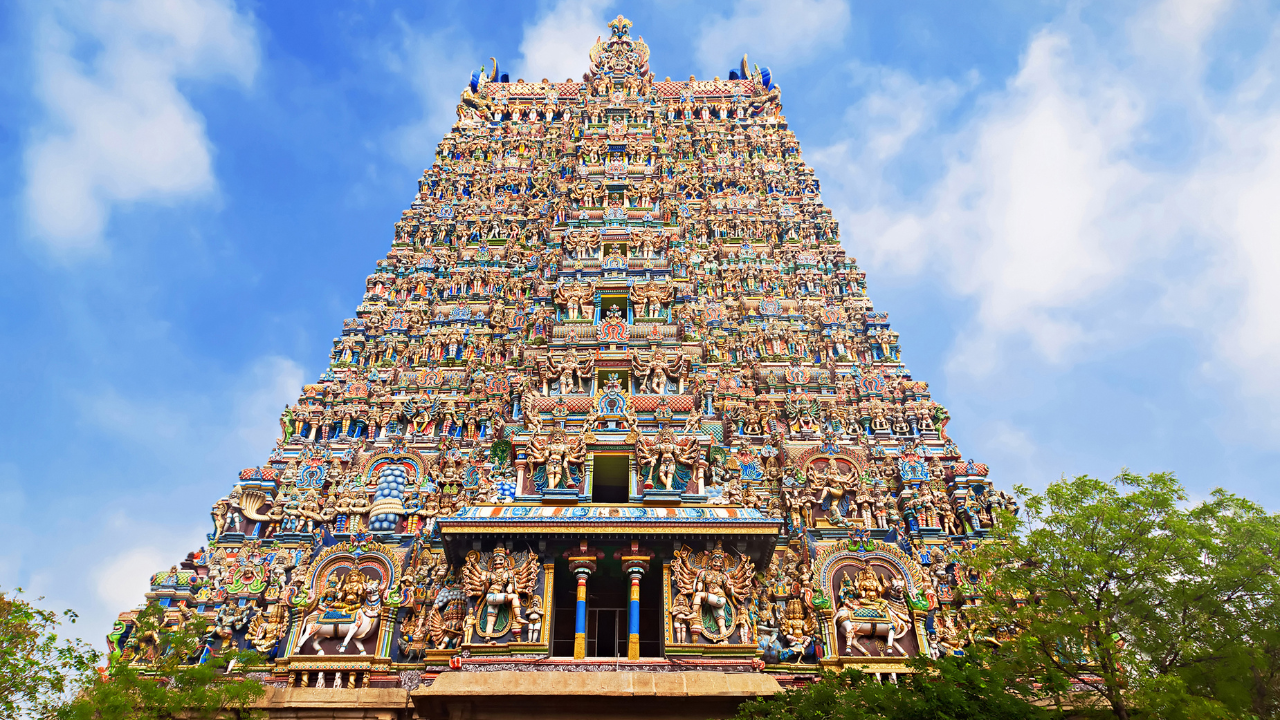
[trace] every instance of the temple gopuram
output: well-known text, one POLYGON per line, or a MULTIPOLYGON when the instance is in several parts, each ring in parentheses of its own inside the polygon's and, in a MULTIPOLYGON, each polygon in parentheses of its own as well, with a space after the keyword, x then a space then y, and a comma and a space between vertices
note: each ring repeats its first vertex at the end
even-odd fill
MULTIPOLYGON (((214 506, 207 545, 153 579, 148 596, 174 625, 199 615, 211 620, 210 652, 233 645, 262 653, 266 708, 273 717, 470 718, 577 716, 705 718, 731 715, 737 703, 846 666, 898 674, 912 655, 958 652, 966 635, 964 610, 977 596, 957 555, 985 537, 996 510, 1016 510, 1011 497, 991 487, 987 466, 965 459, 946 431, 948 414, 902 363, 898 335, 865 294, 865 275, 841 246, 838 226, 785 118, 771 73, 743 62, 723 80, 657 80, 649 68, 649 49, 621 16, 592 48, 582 82, 512 81, 495 66, 473 73, 457 108, 458 118, 395 226, 389 253, 372 267, 361 302, 334 341, 328 368, 281 416, 281 436, 263 465, 241 471, 214 506)), ((134 629, 135 611, 122 614, 109 640, 118 662, 146 664, 155 651, 134 629)))

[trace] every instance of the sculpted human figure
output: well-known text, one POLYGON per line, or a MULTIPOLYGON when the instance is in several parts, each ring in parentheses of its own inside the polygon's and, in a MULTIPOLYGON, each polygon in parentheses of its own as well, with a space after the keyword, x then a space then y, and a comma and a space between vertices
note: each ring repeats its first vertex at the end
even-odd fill
POLYGON ((577 484, 572 477, 570 466, 583 464, 586 450, 581 438, 575 442, 571 442, 562 428, 554 428, 548 438, 544 441, 536 437, 529 445, 527 456, 533 466, 541 465, 546 468, 546 487, 551 488, 576 488, 577 484))
POLYGON ((667 355, 659 345, 646 357, 635 349, 629 352, 633 371, 641 380, 639 384, 641 392, 647 390, 655 394, 665 394, 668 382, 677 380, 686 362, 684 354, 677 354, 673 357, 667 355))
POLYGON ((531 594, 535 589, 537 574, 537 557, 530 553, 518 564, 512 564, 505 547, 499 544, 489 556, 488 560, 478 551, 469 551, 463 569, 464 587, 468 596, 479 599, 474 620, 476 629, 492 643, 496 642, 496 624, 501 610, 505 608, 508 612, 508 627, 515 641, 520 642, 523 627, 531 623, 522 612, 522 598, 531 594))
POLYGON ((661 430, 655 439, 642 442, 636 445, 637 458, 641 467, 649 469, 644 489, 652 489, 655 485, 655 475, 664 490, 670 490, 676 476, 678 464, 689 466, 694 465, 699 461, 700 447, 690 438, 678 441, 670 427, 661 430))
POLYGON ((340 577, 336 573, 328 577, 324 590, 317 595, 313 589, 309 595, 308 608, 294 652, 300 651, 306 641, 314 638, 312 646, 316 654, 324 654, 319 641, 324 637, 343 638, 337 651, 342 654, 353 640, 361 654, 367 653, 363 641, 372 634, 378 626, 382 600, 381 587, 377 580, 367 577, 357 569, 351 569, 340 577))
POLYGON ((739 557, 731 570, 728 566, 726 554, 718 542, 715 549, 703 555, 704 559, 700 566, 689 549, 678 551, 672 563, 673 574, 680 594, 689 598, 691 621, 690 631, 695 635, 711 633, 720 642, 727 642, 731 627, 737 627, 740 620, 738 616, 746 611, 746 604, 750 601, 754 566, 746 557, 739 557), (703 607, 709 610, 716 625, 715 631, 703 627, 703 607), (734 620, 730 625, 730 611, 734 620))
POLYGON ((685 644, 690 642, 689 633, 689 627, 695 617, 686 595, 677 595, 673 602, 670 614, 672 619, 673 641, 678 644, 685 644))
POLYGON ((594 359, 590 356, 581 359, 574 347, 570 347, 565 353, 558 358, 550 355, 547 359, 548 368, 558 379, 558 386, 561 394, 568 394, 572 389, 576 380, 576 391, 580 393, 584 392, 582 380, 590 378, 594 368, 594 359))

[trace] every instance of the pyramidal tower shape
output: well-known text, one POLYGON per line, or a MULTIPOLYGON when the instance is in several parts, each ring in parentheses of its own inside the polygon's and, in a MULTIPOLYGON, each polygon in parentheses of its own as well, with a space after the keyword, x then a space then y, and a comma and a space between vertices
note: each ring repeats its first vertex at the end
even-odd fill
MULTIPOLYGON (((494 65, 472 73, 457 106, 458 117, 395 226, 390 249, 369 274, 362 301, 333 344, 329 367, 280 417, 281 435, 264 465, 243 470, 213 506, 208 543, 153 579, 145 601, 160 605, 172 625, 200 615, 212 622, 209 653, 235 646, 261 652, 268 708, 298 717, 356 706, 433 718, 455 713, 617 712, 600 697, 623 698, 629 714, 708 717, 821 671, 852 665, 883 673, 901 672, 912 655, 953 653, 966 633, 954 553, 985 538, 996 510, 1017 510, 1011 498, 988 484, 986 465, 965 460, 946 432, 948 414, 902 363, 898 335, 866 296, 864 274, 841 246, 838 228, 782 111, 781 91, 768 70, 743 61, 722 80, 657 80, 649 69, 649 49, 620 15, 592 48, 582 81, 513 82, 494 65)), ((135 631, 136 610, 123 613, 109 640, 115 661, 146 665, 156 655, 155 638, 135 631)))

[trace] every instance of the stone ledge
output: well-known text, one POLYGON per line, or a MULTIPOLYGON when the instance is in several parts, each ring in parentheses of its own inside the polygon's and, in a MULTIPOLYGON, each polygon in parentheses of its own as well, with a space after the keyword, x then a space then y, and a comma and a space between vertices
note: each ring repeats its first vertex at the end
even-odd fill
POLYGON ((411 694, 415 700, 421 699, 523 697, 585 696, 596 697, 670 697, 746 698, 771 695, 783 689, 772 676, 755 673, 731 673, 704 671, 664 672, 625 671, 621 672, 540 672, 499 671, 482 673, 462 672, 447 672, 442 674, 429 686, 414 690, 411 694))
MULTIPOLYGON (((397 709, 406 707, 409 703, 409 695, 406 690, 397 688, 344 689, 340 688, 288 688, 268 687, 264 696, 254 707, 271 711, 271 717, 286 717, 278 714, 280 710, 308 708, 397 709)), ((361 717, 358 715, 343 715, 340 717, 361 717)))

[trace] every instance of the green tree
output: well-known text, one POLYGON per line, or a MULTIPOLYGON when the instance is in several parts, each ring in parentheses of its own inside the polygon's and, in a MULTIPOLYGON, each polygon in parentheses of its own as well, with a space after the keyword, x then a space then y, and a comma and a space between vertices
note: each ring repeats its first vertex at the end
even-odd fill
POLYGON ((1168 472, 1141 477, 1126 471, 1110 483, 1084 476, 1051 484, 1041 496, 1018 487, 1025 509, 1016 522, 1006 518, 995 535, 1004 542, 985 543, 971 554, 972 569, 988 601, 968 615, 976 634, 986 627, 1001 638, 1002 650, 1018 661, 1025 676, 1038 681, 1047 692, 1082 711, 1092 707, 1122 720, 1132 717, 1185 718, 1276 717, 1278 584, 1275 559, 1280 552, 1280 519, 1245 500, 1218 489, 1209 500, 1190 507, 1182 487, 1168 472))
POLYGON ((0 595, 0 720, 35 718, 54 720, 159 720, 171 718, 240 717, 265 691, 260 681, 227 671, 233 666, 248 667, 261 662, 257 654, 237 651, 214 654, 208 650, 209 626, 206 620, 149 605, 139 613, 131 635, 136 641, 135 662, 116 658, 107 672, 94 668, 103 656, 78 640, 61 639, 57 632, 63 620, 74 622, 75 614, 68 610, 62 617, 23 600, 20 591, 0 595))
POLYGON ((248 708, 265 693, 261 682, 241 674, 227 674, 230 668, 258 665, 262 660, 256 653, 233 650, 212 655, 208 646, 209 622, 193 613, 186 617, 151 603, 138 614, 132 633, 137 645, 135 662, 115 661, 106 676, 95 678, 70 702, 57 709, 58 720, 166 720, 177 717, 190 718, 240 717, 249 713, 248 708))
POLYGON ((63 622, 74 624, 77 615, 69 610, 62 614, 42 609, 24 599, 22 588, 10 592, 0 591, 0 720, 12 720, 23 717, 47 717, 65 704, 69 694, 74 693, 93 670, 98 657, 96 653, 78 640, 59 637, 57 631, 63 622))
POLYGON ((920 657, 910 661, 913 673, 900 676, 898 683, 878 682, 873 676, 850 668, 839 674, 825 674, 818 682, 784 691, 772 697, 747 701, 738 708, 737 720, 935 720, 1048 720, 1061 714, 1035 705, 1030 699, 1037 691, 1016 675, 1014 666, 990 653, 981 655, 949 656, 933 661, 920 657))

